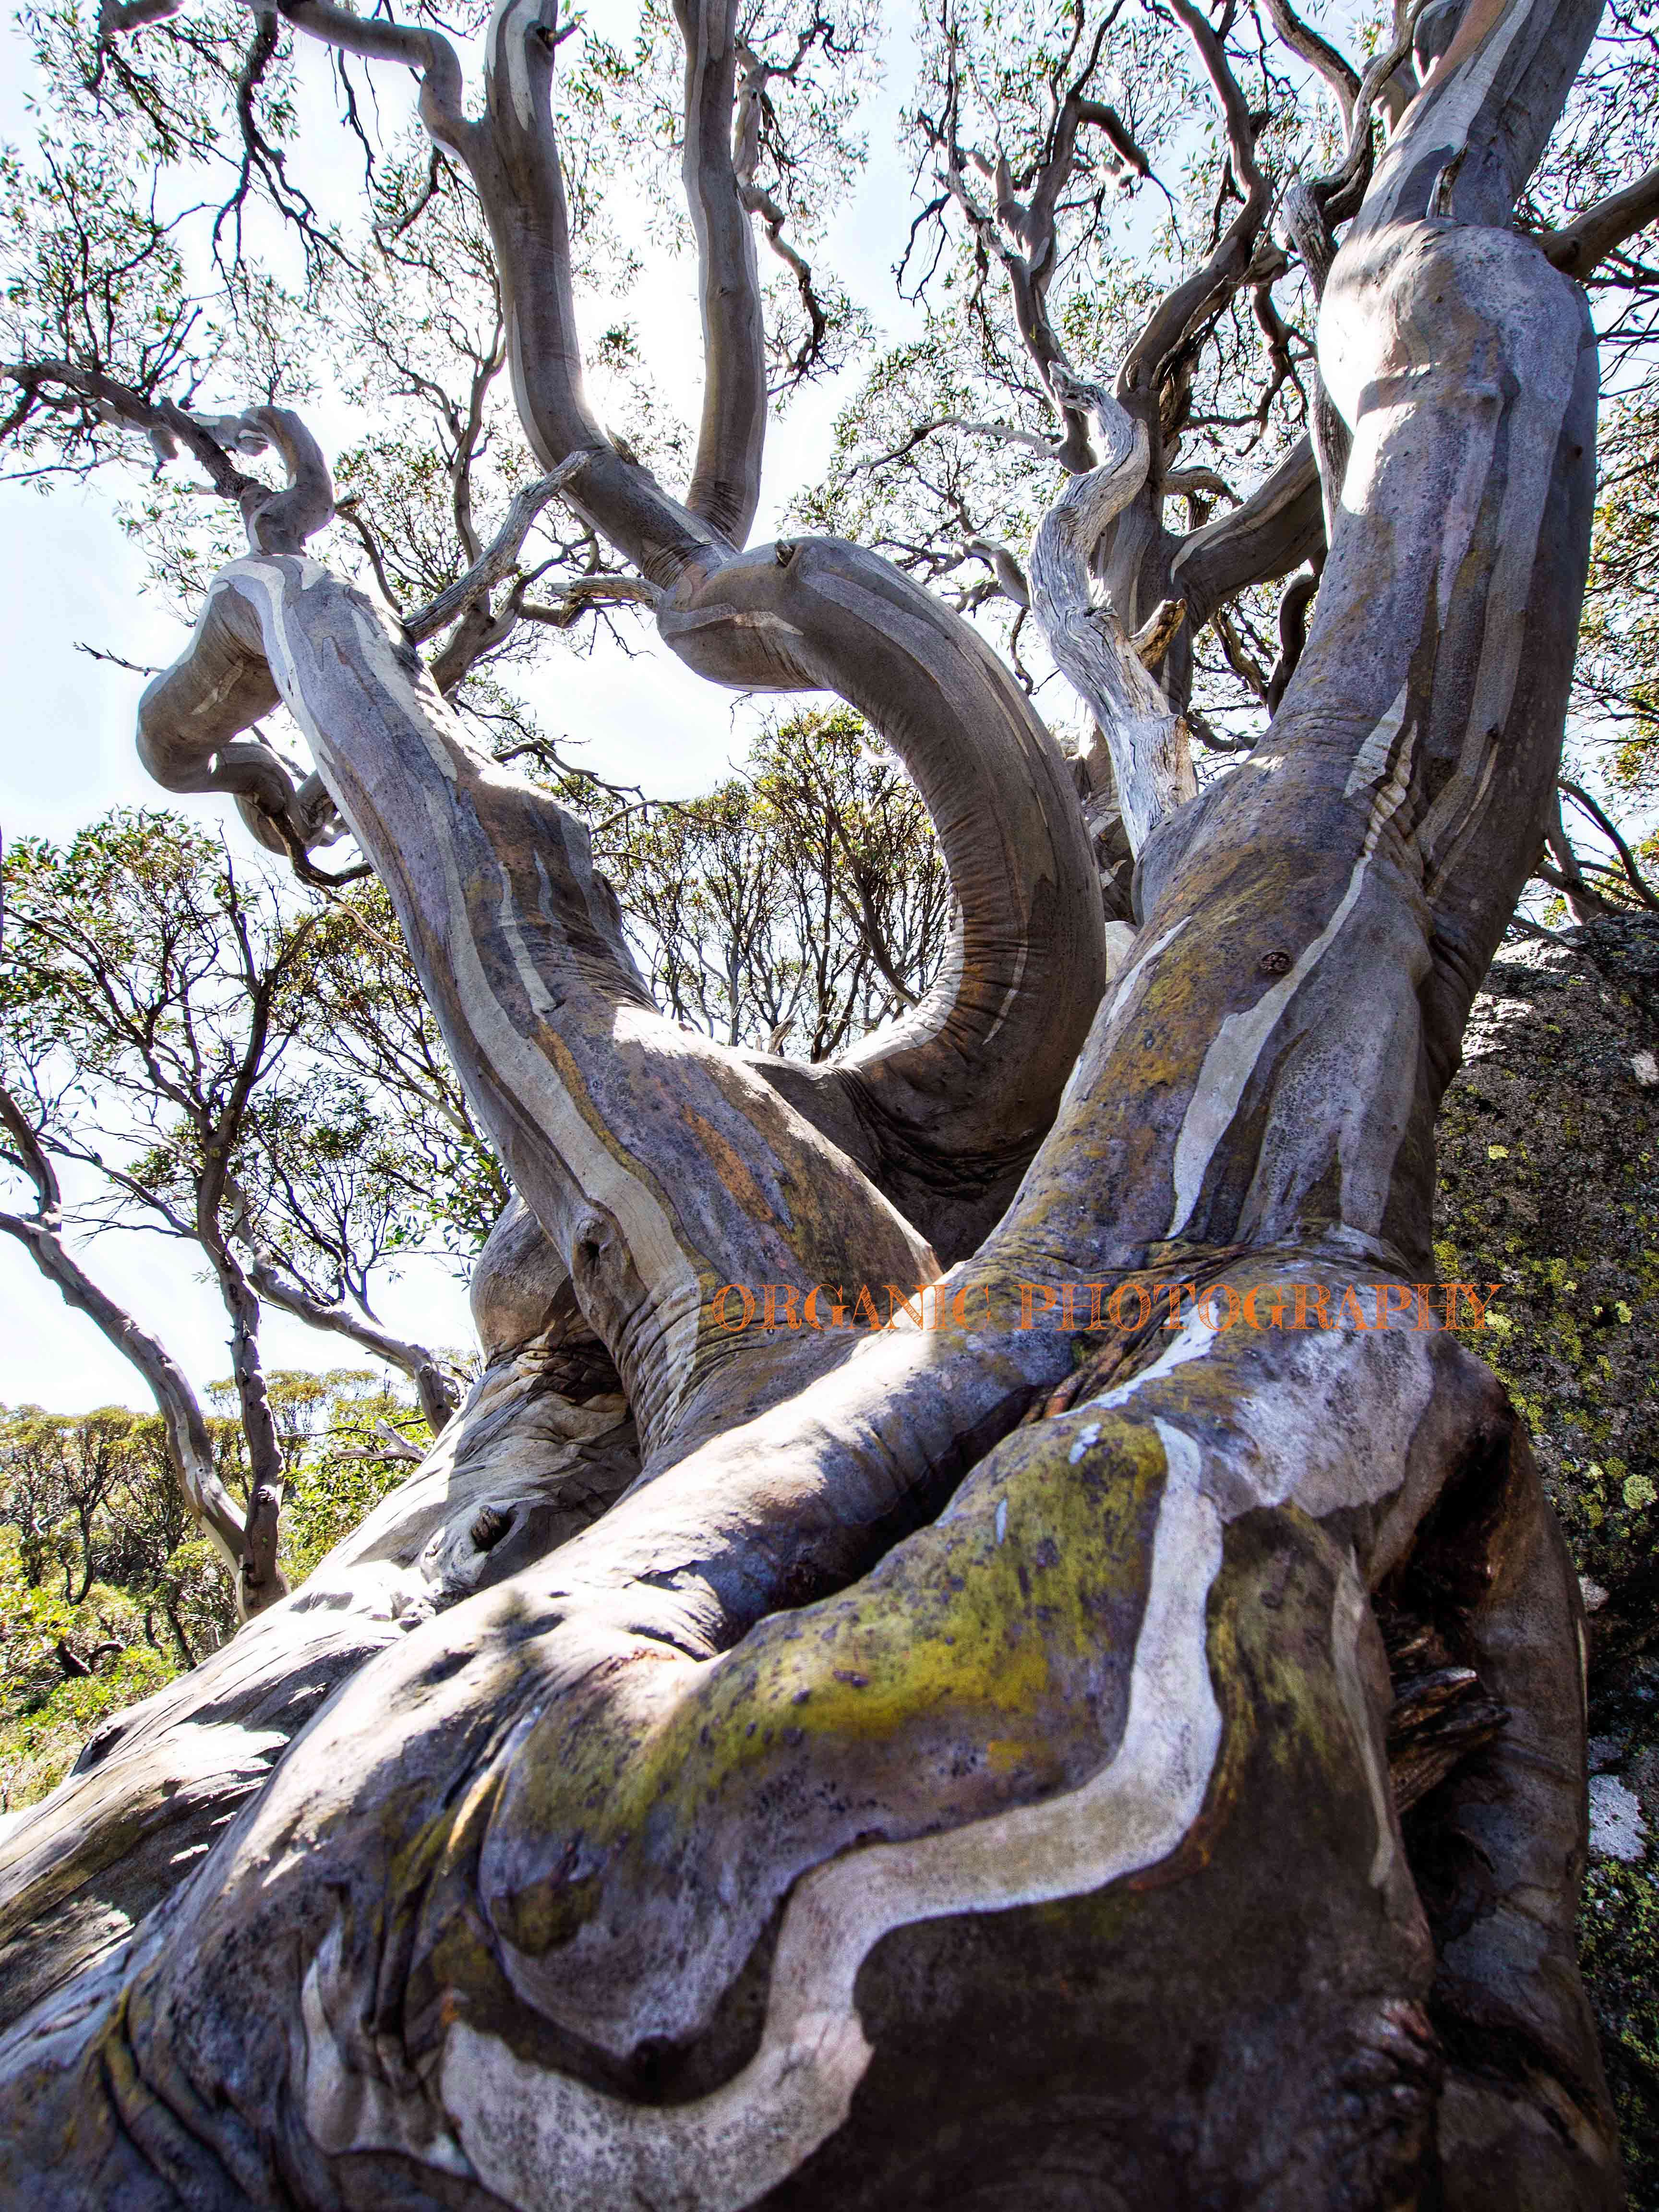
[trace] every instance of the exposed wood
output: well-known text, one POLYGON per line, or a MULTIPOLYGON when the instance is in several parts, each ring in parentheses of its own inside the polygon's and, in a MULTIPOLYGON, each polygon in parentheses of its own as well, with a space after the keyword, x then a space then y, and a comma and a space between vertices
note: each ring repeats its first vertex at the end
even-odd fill
POLYGON ((1449 1667, 1396 1684, 1395 1701, 1388 1720, 1388 1754, 1390 1782, 1396 1808, 1402 1815, 1434 1789, 1479 1747, 1492 1740, 1508 1720, 1506 1710, 1485 1696, 1478 1676, 1473 1668, 1449 1667))

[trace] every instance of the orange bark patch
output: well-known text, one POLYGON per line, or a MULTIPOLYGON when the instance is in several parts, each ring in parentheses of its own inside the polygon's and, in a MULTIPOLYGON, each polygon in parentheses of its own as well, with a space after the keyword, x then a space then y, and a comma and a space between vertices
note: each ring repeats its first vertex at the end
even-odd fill
POLYGON ((743 1159, 720 1132, 694 1109, 683 1108, 684 1118, 695 1131, 701 1146, 723 1183, 748 1216, 760 1224, 775 1222, 776 1217, 743 1159))
POLYGON ((1433 66, 1423 88, 1424 91, 1438 85, 1451 71, 1474 52, 1506 11, 1510 0, 1472 0, 1449 47, 1433 66))

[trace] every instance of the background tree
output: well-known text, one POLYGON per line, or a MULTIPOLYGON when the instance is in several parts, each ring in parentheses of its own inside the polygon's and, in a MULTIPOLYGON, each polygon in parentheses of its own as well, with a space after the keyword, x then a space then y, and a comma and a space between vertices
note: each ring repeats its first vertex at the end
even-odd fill
POLYGON ((8 1412, 0 1421, 0 1636, 4 1641, 0 1674, 0 1794, 9 1812, 39 1797, 61 1777, 96 1723, 160 1686, 183 1665, 210 1651, 236 1621, 231 1573, 200 1539, 150 1553, 157 1508, 179 1516, 179 1492, 164 1450, 152 1448, 160 1424, 114 1407, 67 1419, 27 1407, 8 1412), (83 1522, 70 1503, 74 1478, 91 1457, 101 1457, 106 1482, 83 1522))
POLYGON ((741 773, 696 802, 623 809, 595 825, 595 852, 616 888, 629 936, 638 943, 653 997, 681 1023, 732 1045, 747 1044, 821 1063, 919 1001, 933 980, 950 922, 950 887, 924 807, 902 768, 872 743, 861 718, 845 713, 797 716, 769 727, 754 744, 741 773))
MULTIPOLYGON (((284 1455, 259 1346, 262 1302, 270 1300, 313 1324, 348 1336, 410 1376, 434 1431, 447 1419, 454 1392, 434 1353, 380 1328, 369 1305, 370 1276, 410 1222, 409 1193, 429 1206, 441 1183, 429 1138, 400 1143, 415 1115, 396 1115, 396 1091, 357 1082, 331 1044, 319 1063, 314 911, 297 910, 267 881, 242 879, 218 842, 163 816, 117 816, 80 834, 64 851, 26 841, 7 854, 8 939, 0 971, 11 1165, 29 1180, 89 1170, 92 1192, 73 1212, 80 1226, 144 1225, 187 1243, 206 1258, 226 1310, 240 1421, 252 1468, 245 1514, 234 1513, 210 1462, 202 1412, 177 1365, 91 1285, 66 1246, 61 1198, 40 1193, 57 1220, 3 1217, 53 1279, 71 1282, 118 1350, 142 1348, 141 1371, 159 1382, 184 1494, 242 1575, 243 1602, 252 1611, 283 1593, 276 1563, 284 1455)), ((360 982, 356 1002, 379 1010, 386 994, 360 982)))
MULTIPOLYGON (((407 237, 469 186, 486 229, 522 431, 540 475, 500 488, 477 552, 434 599, 388 608, 330 564, 343 530, 321 447, 276 393, 267 341, 292 306, 234 259, 234 227, 262 191, 299 228, 307 291, 297 311, 330 324, 335 264, 368 258, 289 183, 289 56, 276 18, 240 44, 154 3, 46 22, 75 189, 41 189, 11 288, 11 429, 44 469, 97 463, 121 434, 189 451, 251 550, 213 572, 191 646, 140 704, 140 749, 167 787, 226 791, 307 877, 354 839, 384 886, 474 1111, 518 1193, 480 1258, 473 1303, 490 1364, 427 1462, 315 1571, 181 1686, 161 1692, 7 1837, 4 1945, 11 2002, 29 2005, 0 2053, 15 2194, 155 2201, 1093 2204, 1107 2185, 1150 2202, 1613 2203, 1617 2159, 1570 1922, 1583 1862, 1578 1597, 1501 1389, 1390 1285, 1430 1267, 1433 1124, 1474 992, 1551 825, 1594 504, 1595 349, 1580 290, 1648 216, 1639 179, 1543 236, 1517 205, 1537 175, 1597 29, 1566 0, 1413 10, 1363 72, 1287 11, 1275 29, 1227 9, 1038 26, 1022 138, 1001 57, 941 25, 918 120, 941 172, 936 212, 1007 283, 1035 425, 1002 423, 1066 479, 1032 514, 1031 551, 984 538, 1099 726, 1084 749, 1135 864, 1109 963, 1101 859, 1030 695, 1034 682, 915 575, 844 537, 752 548, 771 353, 753 232, 787 208, 777 115, 830 148, 842 126, 815 93, 857 32, 744 18, 715 0, 678 11, 678 137, 702 297, 705 391, 681 495, 630 439, 606 434, 582 380, 561 118, 602 158, 606 133, 538 0, 499 10, 486 33, 482 106, 447 33, 295 0, 280 23, 339 58, 406 66, 434 148, 407 237), (644 607, 694 672, 738 690, 830 691, 862 713, 910 770, 954 896, 934 983, 891 1025, 827 1060, 784 1060, 684 1028, 651 1003, 581 823, 502 766, 457 679, 523 633, 532 523, 574 626, 592 539, 601 600, 644 607), (1123 347, 1067 355, 1055 324, 1062 221, 1084 222, 1103 172, 1179 157, 1209 204, 1124 298, 1123 347), (1235 769, 1200 791, 1185 710, 1193 631, 1254 688, 1249 595, 1316 568, 1283 609, 1270 725, 1235 769), (1176 440, 1240 427, 1227 384, 1246 298, 1270 362, 1261 482, 1208 521, 1165 529, 1176 440), (213 227, 226 281, 210 306, 185 301, 185 220, 118 190, 121 163, 228 148, 234 181, 213 227), (851 1328, 729 1330, 726 1285, 927 1285, 909 1321, 872 1340, 851 1328), (1349 1322, 1334 1329, 1218 1328, 1201 1311, 1166 1333, 1151 1293, 1224 1284, 1283 1316, 1295 1285, 1349 1322), (1461 1721, 1425 1760, 1385 1724, 1456 1677, 1461 1721), (1203 86, 1214 135, 1158 138, 1159 101, 1203 86), (1303 282, 1317 300, 1316 361, 1274 295, 1303 282), (1077 1346, 1061 1282, 1101 1285, 1102 1310, 1077 1346), (242 1814, 182 1885, 175 1872, 232 1805, 242 1814)), ((660 82, 665 21, 621 76, 594 64, 623 123, 660 82)), ((179 578, 213 527, 152 523, 179 578)))
MULTIPOLYGON (((173 1472, 162 1420, 116 1407, 67 1418, 26 1407, 0 1413, 0 1638, 5 1649, 0 1705, 0 1808, 12 1812, 43 1796, 64 1773, 96 1725, 213 1654, 237 1628, 235 1582, 190 1515, 173 1472)), ((337 1370, 325 1377, 279 1370, 268 1379, 289 1487, 282 1565, 295 1583, 348 1526, 353 1525, 404 1469, 404 1456, 387 1446, 395 1422, 410 1423, 411 1408, 380 1380, 360 1370, 337 1370)), ((246 1498, 250 1468, 240 1414, 205 1416, 217 1469, 229 1495, 246 1498)), ((236 1406, 235 1387, 228 1382, 210 1395, 236 1406)))
MULTIPOLYGON (((111 817, 60 850, 25 842, 9 856, 7 889, 13 927, 3 968, 10 1108, 24 1133, 65 1171, 94 1178, 64 1227, 149 1226, 201 1250, 215 1270, 240 1346, 242 1432, 254 1436, 268 1495, 293 1459, 294 1434, 267 1390, 257 1326, 264 1303, 357 1343, 410 1377, 434 1433, 454 1405, 454 1383, 435 1352, 390 1334, 374 1316, 372 1278, 388 1261, 434 1244, 471 1256, 510 1196, 494 1154, 478 1131, 378 884, 360 882, 327 898, 286 894, 174 817, 111 817)), ((560 787, 595 815, 658 985, 676 1012, 737 1042, 779 1047, 796 1024, 817 1059, 915 1000, 935 964, 949 895, 925 813, 901 769, 872 752, 863 724, 845 714, 791 726, 757 745, 746 773, 707 802, 662 810, 614 806, 594 781, 553 767, 560 787)), ((195 1464, 219 1467, 223 1451, 189 1441, 203 1414, 175 1362, 158 1360, 195 1464)), ((221 1534, 239 1547, 241 1514, 209 1474, 221 1534)), ((105 1302, 108 1331, 123 1351, 137 1343, 134 1321, 105 1302)), ((76 1266, 60 1233, 49 1248, 27 1239, 54 1266, 76 1266)))

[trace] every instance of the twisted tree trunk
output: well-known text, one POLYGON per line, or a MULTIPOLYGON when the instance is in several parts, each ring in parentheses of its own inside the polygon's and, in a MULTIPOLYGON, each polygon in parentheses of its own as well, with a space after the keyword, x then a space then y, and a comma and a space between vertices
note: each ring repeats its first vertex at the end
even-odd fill
MULTIPOLYGON (((1479 0, 1394 139, 1326 286, 1321 369, 1353 441, 1309 642, 1265 741, 1237 772, 1161 823, 1140 854, 1144 927, 1082 1042, 1103 976, 1098 898, 1070 786, 1014 684, 965 629, 872 556, 829 539, 739 552, 741 376, 705 411, 704 520, 595 440, 572 493, 660 588, 664 635, 716 681, 837 689, 900 747, 939 826, 962 911, 956 957, 924 1009, 826 1074, 722 1050, 665 1022, 635 977, 580 830, 541 795, 477 756, 396 627, 272 528, 218 580, 189 655, 146 698, 149 757, 201 778, 276 692, 301 720, 331 795, 383 878, 469 1091, 535 1218, 505 1222, 480 1289, 500 1358, 414 1480, 307 1585, 138 1716, 8 1837, 23 2013, 0 2046, 0 2189, 16 2204, 787 2208, 1616 2204, 1618 2159, 1571 1942, 1584 1789, 1577 1595, 1518 1427, 1493 1378, 1401 1284, 1426 1273, 1434 1117, 1471 1000, 1535 854, 1550 801, 1588 549, 1596 374, 1583 299, 1509 220, 1595 22, 1584 0, 1479 0), (1388 1777, 1389 1668, 1377 1618, 1471 1673, 1508 1720, 1401 1819, 1388 1777), (720 1327, 719 1287, 927 1282, 957 1261, 890 1331, 720 1327), (562 1454, 599 1451, 584 1511, 630 1477, 619 1400, 549 1384, 554 1356, 615 1371, 639 1432, 639 1479, 578 1534, 562 1454), (1079 1369, 1058 1285, 1106 1298, 1079 1369), (1222 1282, 1243 1311, 1231 1328, 1169 1291, 1222 1282)), ((477 176, 507 274, 515 374, 548 467, 586 439, 559 294, 544 23, 530 0, 497 14, 487 122, 447 114, 438 40, 300 0, 293 21, 426 67, 428 117, 477 176)))

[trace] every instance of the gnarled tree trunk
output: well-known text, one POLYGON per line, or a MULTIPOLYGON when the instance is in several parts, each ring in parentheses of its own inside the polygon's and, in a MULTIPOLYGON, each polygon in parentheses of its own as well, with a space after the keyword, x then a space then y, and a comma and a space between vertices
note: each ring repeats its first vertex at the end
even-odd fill
MULTIPOLYGON (((426 68, 428 120, 470 165, 497 234, 522 401, 549 468, 585 452, 571 494, 661 591, 662 634, 716 681, 833 688, 871 714, 908 761, 940 829, 962 911, 957 954, 924 1008, 827 1073, 728 1052, 677 1031, 648 1004, 576 824, 472 750, 394 624, 305 557, 290 513, 219 578, 188 656, 146 698, 149 758, 198 779, 277 693, 305 727, 329 793, 383 878, 468 1087, 538 1226, 505 1224, 481 1288, 501 1356, 421 1471, 309 1584, 132 1719, 6 1838, 21 2014, 0 2047, 0 2185, 16 2204, 809 2208, 1613 2205, 1618 2157, 1571 1943, 1584 1788, 1577 1594, 1514 1417, 1489 1372, 1400 1285, 1428 1273, 1433 1120, 1472 997, 1535 854, 1551 797, 1588 547, 1596 374, 1583 299, 1510 219, 1595 22, 1580 0, 1479 0, 1390 144, 1326 285, 1320 356, 1352 445, 1307 649, 1256 753, 1154 830, 1139 856, 1143 925, 1103 1003, 1099 898, 1070 786, 1014 684, 968 630, 875 558, 832 539, 739 551, 754 381, 727 362, 707 410, 692 504, 679 508, 604 443, 577 404, 545 85, 549 46, 533 0, 497 14, 486 121, 456 118, 436 40, 299 0, 295 22, 426 68), (1389 1778, 1389 1670, 1380 1619, 1400 1649, 1437 1649, 1508 1717, 1401 1819, 1389 1778), (886 1332, 720 1327, 721 1285, 913 1285, 938 1279, 921 1315, 886 1332), (1079 1365, 1048 1287, 1124 1286, 1079 1365), (1219 1283, 1246 1305, 1237 1327, 1170 1299, 1158 1286, 1219 1283), (601 1395, 556 1379, 581 1345, 601 1395)), ((744 284, 713 170, 700 174, 705 252, 744 284)), ((691 70, 727 67, 710 0, 691 70)))

